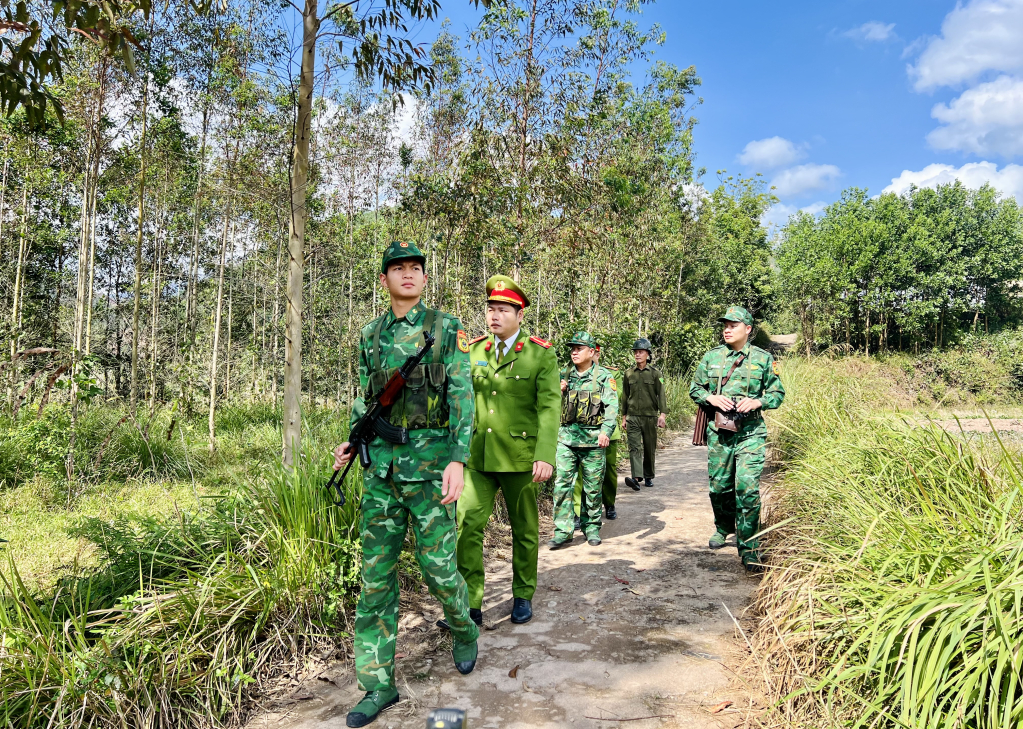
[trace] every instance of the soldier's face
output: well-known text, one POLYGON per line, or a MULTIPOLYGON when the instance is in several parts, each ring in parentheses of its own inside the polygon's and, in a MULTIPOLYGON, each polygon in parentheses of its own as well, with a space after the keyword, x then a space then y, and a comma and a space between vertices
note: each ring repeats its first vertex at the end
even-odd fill
POLYGON ((487 304, 487 323, 490 331, 502 339, 506 339, 518 330, 523 319, 523 310, 510 304, 496 303, 492 302, 487 304))
POLYGON ((634 356, 636 364, 643 368, 649 359, 649 353, 645 350, 634 350, 634 356))
POLYGON ((578 366, 587 365, 593 361, 595 349, 584 345, 571 345, 570 356, 573 363, 578 366))
POLYGON ((420 298, 428 278, 420 261, 404 260, 388 266, 386 274, 380 274, 380 282, 389 292, 392 297, 400 299, 415 299, 420 298))
POLYGON ((727 321, 723 323, 723 338, 726 344, 733 348, 742 348, 748 340, 752 327, 741 322, 727 321))

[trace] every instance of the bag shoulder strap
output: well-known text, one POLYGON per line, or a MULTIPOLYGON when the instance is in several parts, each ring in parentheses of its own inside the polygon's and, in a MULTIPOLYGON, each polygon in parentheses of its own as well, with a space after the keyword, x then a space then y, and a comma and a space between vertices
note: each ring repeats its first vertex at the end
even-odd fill
POLYGON ((731 368, 723 379, 719 379, 718 386, 716 394, 720 395, 722 389, 727 383, 732 375, 745 359, 745 354, 740 354, 739 356, 733 364, 731 368))

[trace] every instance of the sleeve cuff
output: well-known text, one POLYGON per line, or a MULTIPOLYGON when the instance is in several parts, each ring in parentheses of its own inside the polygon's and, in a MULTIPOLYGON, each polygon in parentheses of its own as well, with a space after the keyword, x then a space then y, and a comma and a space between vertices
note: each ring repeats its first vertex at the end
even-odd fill
POLYGON ((450 459, 451 462, 460 462, 467 465, 469 458, 469 448, 462 446, 455 446, 451 448, 450 459))

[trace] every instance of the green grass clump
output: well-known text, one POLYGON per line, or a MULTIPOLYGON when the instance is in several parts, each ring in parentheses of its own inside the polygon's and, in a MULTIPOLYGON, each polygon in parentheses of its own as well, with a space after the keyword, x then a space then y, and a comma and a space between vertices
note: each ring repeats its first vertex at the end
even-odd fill
POLYGON ((870 385, 884 370, 853 374, 829 361, 802 363, 789 360, 785 383, 791 398, 773 419, 784 470, 774 515, 782 523, 770 538, 772 569, 754 598, 758 621, 753 643, 770 690, 778 697, 782 721, 789 725, 861 727, 1006 727, 1023 725, 1023 653, 1023 480, 1018 453, 991 439, 969 439, 897 414, 898 398, 870 385))

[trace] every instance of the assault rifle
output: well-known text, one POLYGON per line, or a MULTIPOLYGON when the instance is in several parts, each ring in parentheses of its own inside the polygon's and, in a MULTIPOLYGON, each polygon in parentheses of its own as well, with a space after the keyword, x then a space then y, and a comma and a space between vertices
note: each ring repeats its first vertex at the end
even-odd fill
MULTIPOLYGON (((408 429, 393 425, 386 419, 394 402, 414 370, 419 365, 435 343, 435 337, 429 332, 424 331, 424 345, 411 355, 387 382, 379 393, 375 394, 367 404, 365 414, 352 426, 349 436, 349 452, 355 447, 364 470, 371 465, 369 445, 377 435, 392 444, 405 444, 409 442, 408 429)), ((328 490, 333 487, 338 494, 337 506, 344 506, 346 500, 342 487, 349 471, 355 461, 354 457, 347 465, 337 482, 338 470, 334 471, 326 486, 328 490)))

